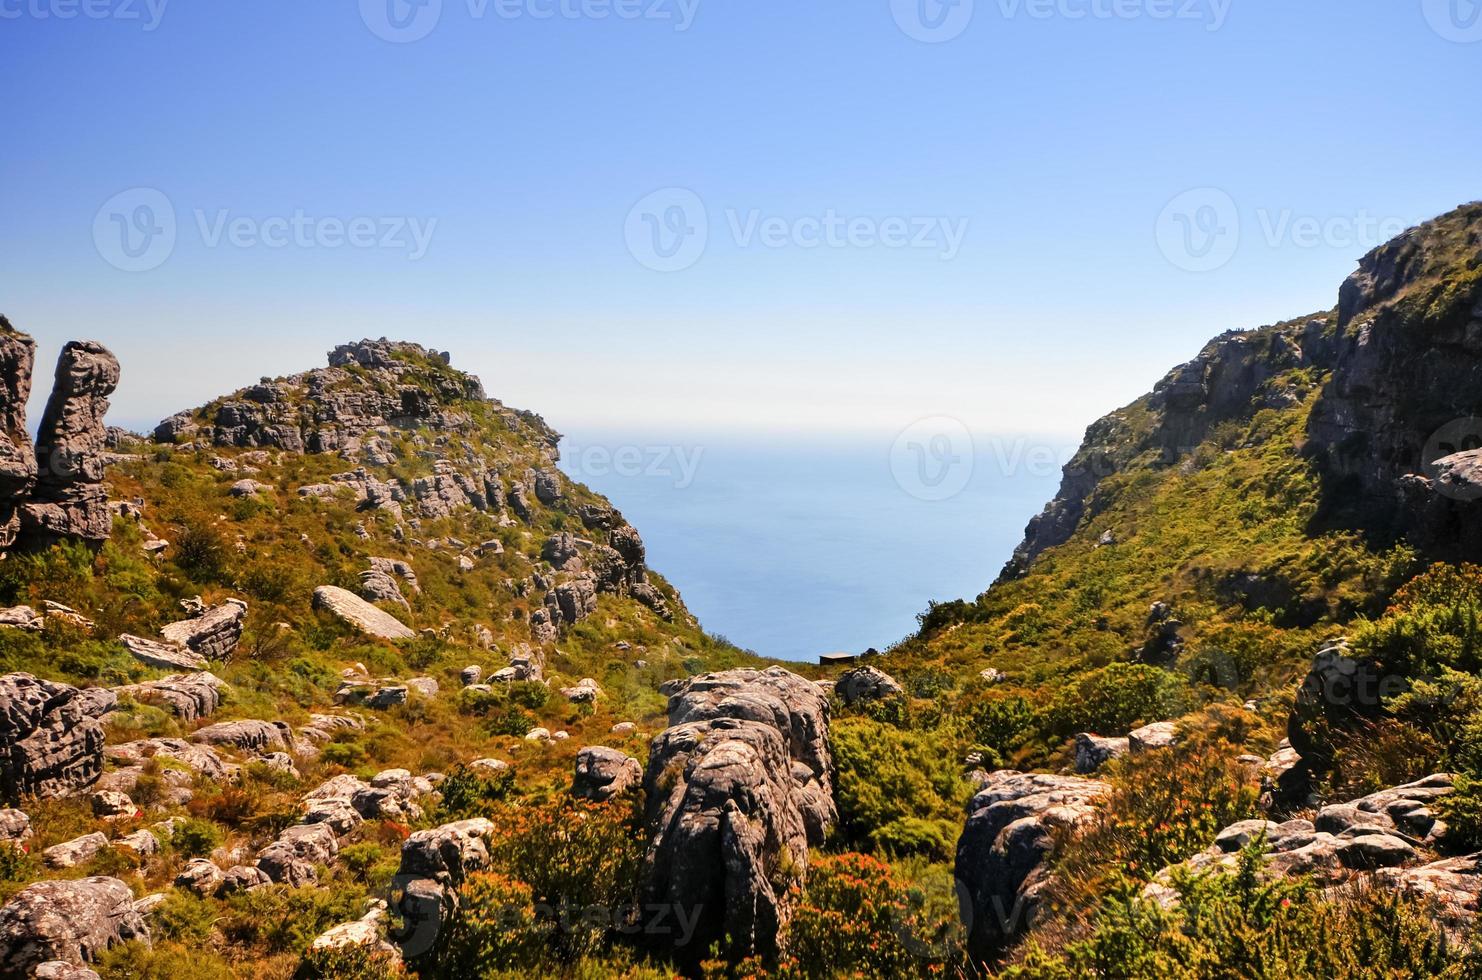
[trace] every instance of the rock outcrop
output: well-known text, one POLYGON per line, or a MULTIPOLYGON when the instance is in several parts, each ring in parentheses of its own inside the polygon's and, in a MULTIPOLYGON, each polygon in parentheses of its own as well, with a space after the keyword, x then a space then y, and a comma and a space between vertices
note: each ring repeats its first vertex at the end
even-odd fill
POLYGON ((334 586, 321 586, 313 593, 313 604, 353 627, 371 636, 389 640, 410 639, 416 636, 414 631, 389 614, 348 591, 334 586))
POLYGON ((458 888, 468 874, 489 866, 488 842, 495 832, 495 826, 487 819, 475 818, 413 833, 404 843, 397 881, 403 886, 397 909, 404 925, 396 938, 408 960, 431 951, 446 923, 458 908, 458 888))
POLYGON ((35 343, 30 337, 15 331, 7 319, 0 317, 0 551, 14 544, 20 528, 20 507, 34 486, 37 470, 36 457, 26 422, 26 407, 31 388, 35 343))
POLYGON ((120 374, 118 360, 103 346, 93 341, 74 341, 65 346, 57 364, 54 387, 39 427, 36 441, 37 475, 33 491, 21 511, 21 544, 36 548, 62 539, 76 539, 99 544, 110 536, 112 519, 103 482, 107 447, 107 431, 104 419, 111 395, 118 385, 120 374))
POLYGON ((862 666, 850 670, 841 675, 835 685, 835 691, 847 707, 861 702, 901 696, 905 691, 898 681, 885 672, 870 666, 862 666))
POLYGON ((54 797, 79 793, 91 787, 102 773, 104 734, 101 718, 116 705, 116 695, 102 688, 82 689, 41 680, 24 673, 0 676, 0 797, 13 802, 24 796, 54 797))
POLYGON ((221 705, 222 692, 227 686, 223 680, 208 672, 195 672, 175 675, 163 679, 113 689, 117 696, 126 697, 138 703, 152 705, 166 709, 186 723, 201 720, 215 713, 221 705))
POLYGON ((587 747, 579 751, 576 758, 572 792, 576 796, 598 802, 606 802, 637 789, 642 784, 643 768, 639 761, 617 750, 604 747, 587 747))
POLYGON ((0 912, 0 976, 20 978, 30 976, 41 964, 54 961, 80 966, 120 943, 136 940, 150 941, 150 932, 142 915, 134 907, 134 895, 126 883, 113 878, 95 877, 72 881, 43 881, 24 888, 0 912))
POLYGON ((955 875, 968 901, 964 907, 970 953, 986 960, 1001 951, 1005 944, 1032 924, 1040 892, 1046 880, 1046 864, 1055 847, 1056 833, 1075 829, 1094 819, 1097 801, 1110 790, 1107 784, 1077 777, 1000 771, 988 775, 984 787, 973 798, 956 856, 955 875))
POLYGON ((807 865, 809 847, 820 845, 836 817, 832 794, 833 768, 827 744, 829 702, 813 683, 775 666, 764 671, 741 669, 705 675, 667 685, 670 727, 653 741, 644 780, 652 836, 642 888, 643 902, 694 910, 699 918, 692 936, 680 947, 681 937, 667 937, 681 958, 700 957, 717 942, 733 953, 775 955, 779 933, 790 916, 789 888, 807 865))
POLYGON ((224 661, 230 659, 240 640, 248 608, 246 603, 236 599, 229 599, 220 605, 206 609, 189 619, 172 623, 163 627, 160 632, 165 641, 183 647, 208 660, 224 661))

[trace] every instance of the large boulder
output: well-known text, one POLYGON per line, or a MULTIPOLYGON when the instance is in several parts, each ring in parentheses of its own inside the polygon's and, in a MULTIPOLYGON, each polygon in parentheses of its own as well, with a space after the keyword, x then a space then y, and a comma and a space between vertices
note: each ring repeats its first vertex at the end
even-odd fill
POLYGON ((285 722, 269 722, 258 720, 241 720, 218 723, 199 729, 192 735, 192 740, 214 746, 225 746, 256 754, 261 754, 287 750, 292 744, 292 730, 285 722))
POLYGON ((1128 754, 1130 750, 1130 739, 1126 737, 1103 737, 1088 733, 1080 733, 1075 736, 1075 767, 1077 772, 1084 775, 1096 773, 1108 762, 1128 754))
POLYGON ((222 604, 205 610, 195 617, 166 625, 160 632, 166 641, 186 648, 206 659, 221 661, 229 659, 236 649, 243 631, 243 625, 248 609, 246 603, 236 599, 228 599, 222 604))
POLYGON ((317 880, 319 867, 330 864, 338 854, 338 842, 334 831, 324 823, 294 825, 283 831, 276 840, 258 854, 257 867, 275 883, 298 887, 314 884, 317 880))
POLYGON ((90 788, 102 774, 104 737, 102 717, 116 705, 116 695, 103 688, 82 689, 41 680, 29 674, 19 673, 0 676, 0 795, 13 802, 24 796, 54 797, 74 794, 90 788))
POLYGON ((414 631, 391 615, 350 592, 334 586, 321 586, 314 591, 313 604, 368 635, 389 640, 411 639, 416 636, 414 631))
POLYGON ((99 954, 120 943, 135 940, 150 941, 150 932, 143 916, 134 908, 134 896, 128 885, 114 878, 95 877, 72 881, 43 881, 24 888, 0 912, 0 976, 20 978, 30 976, 40 964, 57 961, 79 966, 96 958, 99 954))
POLYGON ((653 741, 644 780, 652 842, 647 856, 642 891, 645 906, 692 909, 698 917, 690 937, 670 936, 679 957, 696 960, 717 943, 736 954, 776 954, 779 934, 790 916, 791 878, 807 866, 809 847, 820 845, 837 816, 832 797, 833 768, 827 744, 829 711, 827 699, 812 682, 775 666, 764 671, 741 669, 709 674, 668 685, 670 727, 653 741))
POLYGON ((642 783, 643 766, 635 759, 618 750, 605 747, 587 747, 579 751, 576 758, 572 793, 579 797, 599 802, 607 802, 636 789, 642 783))
POLYGON ((120 635, 119 640, 133 657, 148 666, 166 670, 198 672, 209 666, 205 658, 183 646, 173 643, 163 642, 125 633, 120 635))
POLYGON ((487 819, 475 818, 413 833, 404 844, 397 880, 402 886, 397 909, 404 925, 397 938, 407 959, 419 957, 432 949, 445 924, 456 912, 458 905, 458 888, 469 873, 489 866, 488 842, 496 829, 487 819))
POLYGON ((872 666, 862 666, 850 670, 839 677, 834 689, 846 706, 852 706, 861 702, 898 697, 904 693, 904 689, 893 677, 872 666))
POLYGON ((985 785, 972 799, 956 855, 955 874, 965 898, 964 909, 971 953, 977 958, 991 958, 1032 922, 1057 833, 1083 826, 1095 817, 1098 802, 1109 790, 1108 784, 1079 777, 999 771, 986 776, 985 785))
POLYGON ((107 431, 103 420, 120 375, 117 359, 100 344, 90 341, 74 341, 65 345, 57 364, 54 387, 38 429, 36 444, 37 474, 31 498, 21 509, 21 540, 27 547, 41 547, 62 539, 78 539, 99 544, 107 539, 111 531, 112 519, 103 482, 107 455, 107 431))

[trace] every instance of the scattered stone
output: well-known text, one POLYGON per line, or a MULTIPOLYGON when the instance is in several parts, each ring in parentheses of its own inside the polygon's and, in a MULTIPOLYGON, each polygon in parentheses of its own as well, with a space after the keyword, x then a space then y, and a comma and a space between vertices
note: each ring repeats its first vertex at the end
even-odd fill
POLYGON ((196 858, 189 861, 176 877, 174 883, 176 887, 189 891, 202 898, 212 897, 219 892, 225 879, 225 872, 211 861, 203 858, 196 858))
POLYGON ((405 686, 425 698, 434 698, 439 692, 439 683, 432 677, 417 677, 406 680, 405 686))
POLYGON ((183 647, 209 660, 225 661, 231 658, 239 643, 248 609, 246 603, 236 599, 229 599, 220 605, 202 610, 192 618, 166 625, 160 632, 166 642, 183 647))
POLYGON ((267 485, 251 479, 243 479, 234 483, 229 490, 230 495, 237 498, 247 498, 256 496, 262 491, 272 489, 267 485))
POLYGON ((240 892, 246 892, 270 885, 272 881, 263 870, 254 866, 238 865, 226 870, 220 888, 220 894, 228 895, 240 892))
POLYGON ((562 688, 560 693, 570 702, 574 704, 591 704, 596 702, 603 694, 602 690, 594 678, 584 678, 572 687, 562 688))
POLYGON ((119 640, 130 653, 141 662, 149 666, 167 670, 196 672, 204 670, 208 665, 206 659, 182 646, 151 640, 130 634, 121 634, 119 640))
POLYGON ((643 767, 638 761, 617 750, 604 747, 588 747, 579 751, 576 757, 574 778, 572 793, 576 796, 598 802, 606 802, 638 788, 643 778, 643 767))
POLYGON ((1177 742, 1175 723, 1170 721, 1154 723, 1135 730, 1129 734, 1128 739, 1130 753, 1134 755, 1153 750, 1171 747, 1177 742))
POLYGON ((476 665, 471 665, 464 668, 460 673, 460 680, 464 687, 478 684, 482 678, 483 674, 483 668, 476 665))

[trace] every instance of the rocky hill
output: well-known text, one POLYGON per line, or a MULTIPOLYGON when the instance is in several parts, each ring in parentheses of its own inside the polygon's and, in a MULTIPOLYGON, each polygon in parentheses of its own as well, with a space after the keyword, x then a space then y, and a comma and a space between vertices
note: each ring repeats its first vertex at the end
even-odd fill
POLYGON ((556 435, 536 416, 503 407, 442 354, 410 344, 368 340, 334 349, 325 368, 262 383, 166 420, 147 438, 103 426, 119 365, 96 343, 69 344, 34 447, 22 416, 35 346, 6 323, 0 338, 0 527, 0 795, 0 980, 16 977, 827 977, 1184 978, 1480 975, 1476 918, 1482 899, 1482 574, 1477 509, 1482 504, 1482 206, 1468 205, 1367 255, 1331 310, 1219 337, 1139 400, 1097 422, 999 581, 974 600, 934 603, 911 639, 832 678, 771 666, 702 632, 613 506, 558 472, 556 435))

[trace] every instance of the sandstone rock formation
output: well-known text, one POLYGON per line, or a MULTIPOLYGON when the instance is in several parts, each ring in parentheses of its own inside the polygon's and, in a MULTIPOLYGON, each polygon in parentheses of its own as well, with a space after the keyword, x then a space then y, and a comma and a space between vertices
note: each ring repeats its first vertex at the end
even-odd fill
POLYGON ((165 641, 183 647, 208 660, 224 661, 230 658, 235 651, 242 634, 244 621, 248 610, 247 604, 237 599, 229 599, 220 605, 204 610, 192 618, 165 625, 160 632, 165 641))
POLYGON ((72 881, 42 881, 24 888, 0 912, 0 977, 27 977, 40 965, 53 960, 80 966, 117 944, 133 940, 149 941, 151 935, 142 915, 135 909, 133 892, 124 882, 104 876, 72 881))
MULTIPOLYGON (((789 918, 790 877, 806 867, 809 848, 821 844, 836 815, 832 795, 832 764, 827 744, 829 702, 813 683, 775 666, 764 671, 741 669, 705 675, 667 685, 670 727, 654 740, 644 778, 649 821, 654 833, 645 868, 642 901, 692 909, 700 916, 690 942, 674 951, 683 958, 699 957, 716 942, 737 953, 775 954, 780 931, 789 918)), ((664 937, 677 946, 681 938, 664 937)))
POLYGON ((197 721, 210 716, 220 707, 222 692, 227 686, 223 680, 208 672, 195 672, 175 675, 163 679, 113 689, 116 696, 129 698, 138 703, 152 705, 166 709, 185 722, 197 721))
POLYGON ((850 670, 841 675, 835 685, 835 690, 846 706, 852 706, 863 701, 878 700, 902 695, 904 690, 898 681, 879 669, 869 666, 862 666, 850 670))
POLYGON ((103 688, 82 689, 40 680, 29 674, 11 674, 0 677, 0 795, 11 802, 28 795, 51 797, 75 794, 92 786, 102 772, 104 735, 101 718, 116 705, 116 695, 103 688))
POLYGON ((110 536, 112 519, 103 482, 107 436, 104 420, 109 398, 119 383, 119 363, 105 347, 92 341, 74 341, 65 346, 57 364, 54 387, 39 427, 36 442, 37 474, 33 491, 21 511, 21 543, 32 548, 63 539, 78 539, 99 544, 110 536))
POLYGON ((26 423, 26 407, 30 392, 36 343, 30 337, 15 331, 7 319, 0 317, 0 549, 8 548, 15 542, 20 526, 20 506, 34 485, 37 470, 35 454, 26 423))
POLYGON ((396 937, 406 958, 411 959, 429 952, 458 905, 458 888, 468 874, 489 865, 488 841, 496 831, 494 825, 486 819, 476 818, 413 833, 404 844, 397 880, 403 886, 397 907, 404 926, 396 937))
POLYGON ((985 787, 974 796, 956 854, 955 875, 968 900, 968 945, 973 956, 988 959, 1031 924, 1046 874, 1045 867, 1055 845, 1055 832, 1079 827, 1094 818, 1097 801, 1109 791, 1107 784, 1077 777, 1000 771, 987 776, 985 787))

